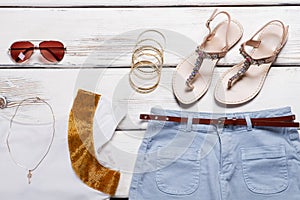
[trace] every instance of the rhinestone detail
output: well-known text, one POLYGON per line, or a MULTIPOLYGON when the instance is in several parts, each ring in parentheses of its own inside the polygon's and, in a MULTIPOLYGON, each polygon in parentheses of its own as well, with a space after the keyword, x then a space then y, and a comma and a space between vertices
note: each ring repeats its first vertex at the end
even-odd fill
POLYGON ((227 88, 229 89, 231 88, 233 83, 235 80, 239 80, 242 76, 244 76, 246 72, 252 64, 253 65, 258 65, 258 66, 265 63, 265 59, 254 59, 249 56, 244 52, 242 48, 240 48, 240 52, 241 54, 245 59, 243 64, 240 70, 238 70, 238 72, 228 80, 228 83, 227 88))
POLYGON ((218 58, 219 56, 216 54, 210 54, 204 51, 198 47, 197 48, 195 51, 198 55, 198 57, 195 62, 194 67, 191 73, 187 79, 186 82, 187 88, 188 86, 191 90, 192 89, 194 88, 192 84, 191 84, 194 79, 199 72, 199 70, 202 64, 204 59, 206 58, 211 59, 213 60, 218 58))

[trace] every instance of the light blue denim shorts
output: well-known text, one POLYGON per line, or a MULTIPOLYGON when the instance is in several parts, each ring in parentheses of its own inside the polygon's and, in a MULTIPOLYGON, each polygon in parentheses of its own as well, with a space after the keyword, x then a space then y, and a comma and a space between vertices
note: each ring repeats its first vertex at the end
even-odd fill
POLYGON ((300 200, 300 143, 297 128, 252 127, 250 118, 260 118, 286 116, 292 114, 290 107, 252 112, 219 114, 187 112, 157 109, 153 108, 151 114, 193 118, 217 118, 221 117, 234 118, 245 118, 248 122, 247 126, 198 125, 188 123, 182 124, 173 122, 149 121, 147 130, 139 150, 129 196, 130 200, 226 200, 300 200))

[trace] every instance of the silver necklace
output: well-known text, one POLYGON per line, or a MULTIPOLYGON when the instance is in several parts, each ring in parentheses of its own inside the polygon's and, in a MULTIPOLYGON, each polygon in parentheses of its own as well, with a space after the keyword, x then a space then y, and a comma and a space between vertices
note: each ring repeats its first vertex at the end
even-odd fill
POLYGON ((10 156, 14 163, 20 167, 28 171, 27 177, 28 179, 28 184, 30 184, 31 183, 32 173, 37 169, 48 154, 52 145, 54 139, 55 131, 55 118, 53 110, 49 103, 42 99, 38 97, 34 97, 32 98, 28 98, 21 101, 18 105, 15 112, 10 121, 10 124, 8 134, 6 138, 6 142, 9 153, 10 156), (29 103, 42 103, 46 104, 49 108, 51 112, 53 119, 53 130, 51 140, 44 155, 42 157, 33 168, 29 168, 25 166, 20 163, 15 159, 14 158, 11 152, 11 148, 9 144, 9 140, 11 133, 12 125, 15 117, 19 109, 22 104, 29 103))
MULTIPOLYGON (((18 103, 17 101, 13 101, 7 98, 6 96, 0 95, 0 109, 10 108, 18 106, 22 103, 20 102, 18 103)), ((24 101, 22 104, 23 106, 27 105, 31 105, 35 103, 36 102, 29 101, 25 103, 24 101)), ((42 102, 41 102, 39 103, 44 103, 42 102)))
MULTIPOLYGON (((29 96, 33 96, 40 95, 42 94, 41 89, 41 83, 37 81, 34 81, 30 79, 21 77, 11 77, 1 76, 0 79, 0 109, 15 107, 25 98, 29 96)), ((26 102, 26 105, 28 104, 32 104, 32 102, 26 102)), ((22 104, 24 107, 25 103, 22 104)))

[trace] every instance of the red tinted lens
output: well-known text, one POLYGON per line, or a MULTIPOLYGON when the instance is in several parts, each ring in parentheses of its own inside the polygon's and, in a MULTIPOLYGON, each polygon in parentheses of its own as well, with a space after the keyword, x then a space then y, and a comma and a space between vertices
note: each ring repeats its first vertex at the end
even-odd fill
POLYGON ((65 50, 64 46, 61 42, 57 41, 44 41, 39 44, 40 51, 41 53, 48 61, 53 62, 58 62, 62 60, 64 56, 65 52, 65 50))
POLYGON ((18 63, 21 63, 29 59, 33 53, 34 49, 34 45, 30 42, 26 41, 19 41, 21 42, 16 42, 11 45, 10 50, 10 54, 13 60, 18 63))

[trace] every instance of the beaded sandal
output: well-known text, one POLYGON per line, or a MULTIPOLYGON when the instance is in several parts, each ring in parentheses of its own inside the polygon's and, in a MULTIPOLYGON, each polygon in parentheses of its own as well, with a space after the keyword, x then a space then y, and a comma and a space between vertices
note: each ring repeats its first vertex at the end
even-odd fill
POLYGON ((203 96, 206 92, 210 84, 213 71, 216 65, 220 58, 224 57, 230 48, 231 48, 239 41, 243 34, 243 30, 241 26, 238 22, 231 20, 230 16, 227 12, 223 11, 218 12, 215 10, 211 16, 207 21, 206 26, 209 30, 209 34, 205 37, 203 43, 197 47, 196 51, 190 56, 178 65, 174 74, 172 84, 174 93, 177 98, 181 103, 185 104, 189 104, 193 103, 203 96), (210 22, 214 20, 218 14, 225 14, 228 19, 220 23, 212 31, 210 27, 210 22))
POLYGON ((277 56, 287 41, 288 30, 288 26, 286 26, 280 21, 274 20, 269 22, 256 32, 251 39, 241 45, 240 52, 244 59, 243 61, 225 72, 217 83, 215 90, 215 99, 219 102, 225 104, 239 104, 244 103, 254 98, 260 91, 262 87, 272 63, 276 60, 277 56), (253 48, 250 50, 245 48, 248 46, 253 48))

